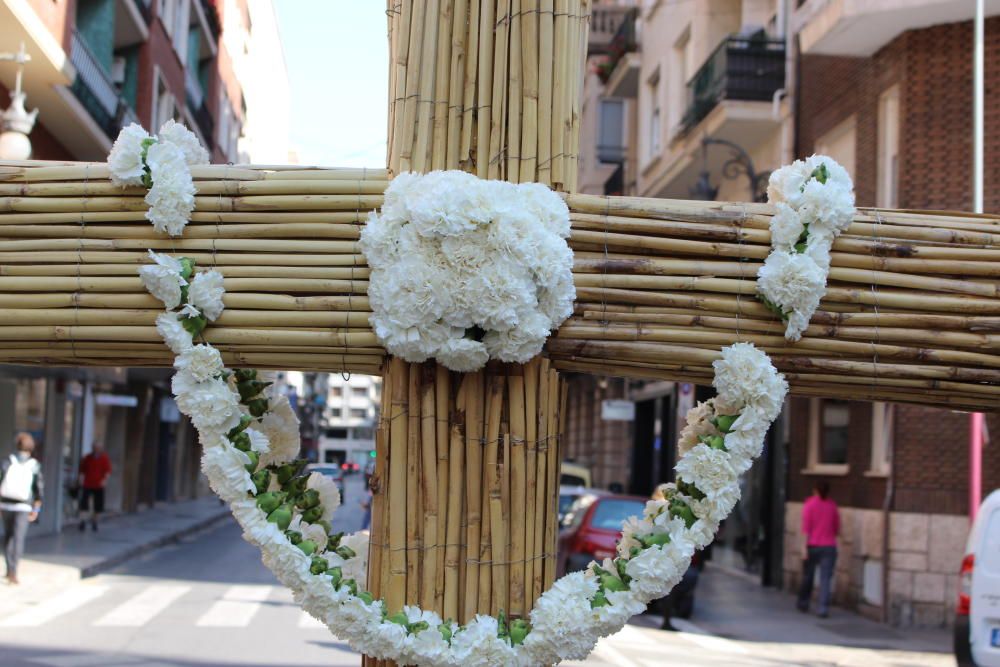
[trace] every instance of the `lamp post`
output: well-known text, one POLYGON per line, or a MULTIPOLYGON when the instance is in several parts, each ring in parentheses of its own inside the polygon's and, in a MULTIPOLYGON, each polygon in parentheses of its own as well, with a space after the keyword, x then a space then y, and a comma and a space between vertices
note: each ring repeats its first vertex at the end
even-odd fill
POLYGON ((26 96, 22 89, 22 83, 24 64, 31 60, 22 43, 18 52, 14 53, 0 53, 0 61, 11 61, 17 63, 17 70, 14 90, 10 93, 11 104, 0 116, 0 159, 11 160, 25 160, 30 158, 32 153, 32 146, 28 136, 32 130, 38 114, 38 109, 27 112, 24 105, 26 96))
POLYGON ((691 189, 692 198, 703 200, 714 200, 718 193, 718 187, 713 187, 711 183, 707 157, 709 145, 721 145, 727 147, 731 152, 730 158, 723 164, 722 173, 724 177, 731 180, 746 176, 748 180, 752 202, 762 202, 766 200, 766 187, 770 172, 757 172, 753 162, 749 155, 741 146, 728 140, 705 137, 702 141, 702 168, 697 183, 691 189))

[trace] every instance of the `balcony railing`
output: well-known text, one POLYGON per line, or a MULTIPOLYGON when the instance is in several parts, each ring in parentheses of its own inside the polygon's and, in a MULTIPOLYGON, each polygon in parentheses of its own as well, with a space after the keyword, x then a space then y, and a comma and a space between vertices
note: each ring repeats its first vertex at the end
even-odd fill
POLYGON ((74 32, 71 38, 71 62, 78 73, 70 89, 94 120, 111 139, 115 138, 122 127, 131 122, 138 122, 132 109, 120 96, 108 73, 95 57, 84 40, 78 33, 74 32))
POLYGON ((197 109, 192 111, 196 122, 204 140, 205 146, 210 152, 214 145, 214 120, 208 109, 205 100, 197 109))
POLYGON ((606 50, 608 58, 605 62, 598 66, 598 74, 602 83, 606 83, 619 62, 626 54, 636 51, 638 47, 636 31, 636 24, 637 10, 629 7, 624 14, 622 19, 606 50))
POLYGON ((185 84, 186 100, 189 107, 193 113, 202 106, 204 101, 204 92, 194 67, 189 66, 185 71, 185 84))
POLYGON ((783 40, 774 40, 763 38, 749 38, 730 36, 723 41, 687 85, 688 106, 683 121, 683 129, 687 130, 698 124, 723 100, 759 101, 770 101, 776 91, 784 86, 785 44, 783 40))
POLYGON ((612 6, 597 6, 592 8, 590 19, 588 42, 588 54, 594 54, 607 53, 622 23, 628 15, 632 14, 634 10, 628 7, 612 6))

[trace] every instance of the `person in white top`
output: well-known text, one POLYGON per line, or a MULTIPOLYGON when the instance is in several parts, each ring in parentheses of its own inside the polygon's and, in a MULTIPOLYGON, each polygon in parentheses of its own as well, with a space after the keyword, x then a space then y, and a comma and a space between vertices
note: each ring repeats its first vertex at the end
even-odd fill
POLYGON ((15 452, 0 463, 0 514, 4 529, 3 545, 6 564, 6 576, 9 584, 18 584, 17 566, 23 552, 28 524, 36 520, 42 504, 43 480, 41 465, 32 455, 35 447, 34 439, 29 433, 17 433, 15 440, 15 452))

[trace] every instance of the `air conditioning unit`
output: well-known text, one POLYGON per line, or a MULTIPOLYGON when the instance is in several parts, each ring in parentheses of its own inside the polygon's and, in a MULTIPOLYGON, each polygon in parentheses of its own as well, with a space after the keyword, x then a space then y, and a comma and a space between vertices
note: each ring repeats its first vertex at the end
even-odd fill
POLYGON ((112 62, 111 73, 111 77, 113 84, 119 87, 124 85, 126 74, 126 59, 123 57, 115 57, 112 62))

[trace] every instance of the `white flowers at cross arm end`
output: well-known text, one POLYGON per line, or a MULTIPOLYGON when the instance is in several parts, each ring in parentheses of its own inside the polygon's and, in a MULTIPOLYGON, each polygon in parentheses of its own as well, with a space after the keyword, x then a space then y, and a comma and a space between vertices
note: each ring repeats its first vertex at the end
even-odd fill
POLYGON ((224 373, 225 369, 220 353, 216 348, 206 344, 195 345, 184 351, 175 359, 174 365, 178 376, 184 376, 184 383, 192 385, 218 377, 224 373))
POLYGON ((714 377, 713 384, 718 393, 718 398, 730 405, 742 407, 748 405, 758 408, 769 422, 774 420, 780 412, 788 387, 785 378, 777 372, 766 353, 758 349, 751 343, 736 343, 722 349, 722 358, 713 362, 714 377))
POLYGON ((786 333, 787 340, 796 341, 808 326, 809 319, 818 307, 826 289, 826 273, 809 254, 775 250, 767 258, 758 273, 757 286, 771 303, 783 310, 787 314, 786 333))
POLYGON ((212 379, 184 388, 183 393, 176 393, 176 399, 179 410, 190 417, 193 424, 199 432, 226 433, 240 423, 241 411, 238 394, 231 389, 228 383, 221 379, 212 379))
POLYGON ((269 394, 270 408, 262 418, 258 429, 268 438, 270 450, 266 454, 261 456, 260 465, 280 464, 294 459, 298 456, 301 447, 299 427, 299 421, 287 398, 283 395, 278 396, 269 394))
POLYGON ((565 240, 569 233, 569 211, 561 197, 538 184, 516 185, 500 181, 485 181, 458 170, 420 175, 402 173, 391 181, 381 213, 371 215, 361 235, 361 246, 371 269, 368 293, 373 312, 371 322, 377 336, 390 353, 416 363, 432 357, 453 370, 467 372, 483 367, 489 358, 522 363, 539 354, 548 335, 571 314, 575 291, 572 276, 573 255, 565 240))
POLYGON ((156 328, 167 345, 175 355, 180 355, 193 346, 192 335, 182 325, 176 312, 169 311, 159 314, 156 320, 156 328))
POLYGON ((196 191, 182 150, 173 144, 158 142, 148 148, 146 162, 149 168, 153 184, 144 200, 150 206, 145 216, 153 225, 156 231, 173 236, 181 235, 195 206, 194 197, 196 191))
POLYGON ((223 298, 225 292, 223 275, 215 269, 197 273, 192 279, 188 294, 189 302, 196 308, 210 321, 216 320, 221 314, 224 308, 223 298))
POLYGON ((145 171, 142 155, 143 151, 143 142, 151 137, 139 124, 131 123, 121 130, 113 145, 108 157, 110 176, 113 183, 125 186, 139 186, 143 184, 143 178, 145 171))
POLYGON ((155 264, 147 264, 139 268, 139 275, 146 289, 156 298, 163 302, 168 310, 176 308, 180 304, 182 287, 187 284, 181 275, 182 269, 180 261, 168 255, 155 253, 149 249, 149 255, 155 264))
POLYGON ((172 119, 168 119, 161 127, 157 136, 160 141, 173 144, 181 150, 186 163, 190 166, 209 164, 209 155, 207 151, 201 144, 197 136, 182 124, 178 123, 172 119))

